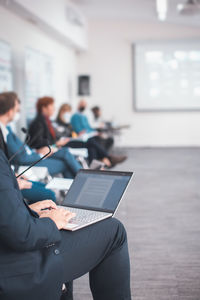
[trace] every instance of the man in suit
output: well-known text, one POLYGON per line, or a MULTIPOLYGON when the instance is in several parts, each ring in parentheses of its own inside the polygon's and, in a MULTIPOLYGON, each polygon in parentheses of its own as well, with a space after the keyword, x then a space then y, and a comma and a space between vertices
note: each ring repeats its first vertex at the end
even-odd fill
POLYGON ((8 151, 7 146, 5 140, 6 132, 5 135, 3 135, 2 129, 3 125, 3 123, 2 125, 0 121, 0 149, 2 149, 2 150, 8 158, 8 151))
MULTIPOLYGON (((22 177, 18 178, 17 179, 18 185, 20 190, 21 190, 23 197, 27 200, 28 200, 29 205, 39 201, 42 201, 46 199, 56 202, 56 197, 55 192, 51 190, 46 188, 44 183, 32 181, 28 181, 26 178, 22 177)), ((9 120, 15 117, 12 113, 10 116, 10 111, 14 106, 14 99, 5 97, 6 102, 4 101, 0 101, 1 106, 0 109, 0 147, 8 159, 9 157, 7 145, 7 137, 9 133, 9 131, 4 124, 8 123, 4 120, 9 120)), ((73 287, 72 283, 66 283, 67 291, 65 294, 65 299, 68 300, 72 300, 73 298, 73 287)), ((7 97, 11 93, 6 93, 7 97)), ((2 94, 1 93, 0 99, 1 98, 2 94)), ((46 203, 48 202, 43 202, 46 203)))
MULTIPOLYGON (((15 120, 15 117, 19 110, 20 104, 16 93, 10 92, 0 93, 0 123, 2 124, 2 128, 4 128, 4 136, 6 133, 7 148, 8 156, 10 157, 14 154, 21 148, 23 149, 14 157, 13 162, 19 165, 29 165, 34 162, 40 159, 43 154, 47 153, 48 148, 46 147, 38 150, 38 152, 32 149, 27 145, 23 146, 22 142, 12 131, 11 127, 7 126, 11 121, 15 120)), ((50 174, 53 175, 58 173, 62 173, 64 177, 69 178, 74 178, 74 177, 81 167, 81 166, 72 154, 68 150, 67 148, 63 148, 54 153, 46 159, 40 162, 38 165, 47 167, 50 174)))
POLYGON ((94 300, 131 300, 130 285, 130 268, 127 244, 126 232, 122 224, 115 219, 110 218, 74 232, 63 230, 66 224, 75 215, 64 209, 59 209, 56 204, 50 201, 44 201, 34 204, 30 207, 24 202, 15 177, 4 154, 0 149, 0 300, 34 300, 38 299, 47 300, 59 300, 63 283, 68 282, 77 278, 90 271, 90 285, 94 300))

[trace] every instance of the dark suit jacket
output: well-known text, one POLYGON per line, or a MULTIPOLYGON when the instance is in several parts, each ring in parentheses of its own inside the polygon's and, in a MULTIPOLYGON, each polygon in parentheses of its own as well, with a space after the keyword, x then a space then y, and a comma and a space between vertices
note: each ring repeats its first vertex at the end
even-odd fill
POLYGON ((45 118, 42 114, 38 114, 35 119, 34 119, 30 125, 29 129, 29 133, 31 138, 30 143, 29 143, 32 148, 38 149, 47 145, 50 144, 50 145, 55 144, 56 140, 56 139, 53 138, 48 128, 45 118))
POLYGON ((6 143, 5 143, 1 129, 0 127, 0 149, 2 149, 2 150, 5 154, 7 157, 8 159, 8 151, 6 143))
POLYGON ((2 150, 0 150, 0 300, 59 300, 62 286, 62 259, 58 249, 61 239, 61 235, 54 222, 48 218, 38 218, 38 215, 27 206, 24 202, 15 177, 2 150))

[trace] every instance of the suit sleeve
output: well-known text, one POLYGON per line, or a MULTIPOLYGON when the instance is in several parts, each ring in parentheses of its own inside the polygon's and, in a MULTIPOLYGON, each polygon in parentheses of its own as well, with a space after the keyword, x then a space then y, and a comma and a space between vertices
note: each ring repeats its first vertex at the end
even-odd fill
POLYGON ((47 218, 36 218, 32 216, 27 208, 24 203, 21 193, 15 185, 15 183, 8 165, 7 165, 6 161, 2 160, 2 156, 0 154, 0 242, 5 244, 16 251, 26 251, 37 250, 45 247, 53 243, 59 242, 61 239, 61 235, 55 224, 51 219, 47 218))

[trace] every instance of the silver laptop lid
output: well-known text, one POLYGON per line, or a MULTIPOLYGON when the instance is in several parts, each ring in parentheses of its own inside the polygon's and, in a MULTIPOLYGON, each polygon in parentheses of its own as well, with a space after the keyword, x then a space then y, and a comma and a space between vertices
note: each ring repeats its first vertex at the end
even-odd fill
POLYGON ((72 207, 84 209, 88 209, 107 212, 114 213, 128 185, 133 174, 133 172, 108 171, 90 170, 85 170, 81 169, 76 176, 62 204, 62 205, 72 207))

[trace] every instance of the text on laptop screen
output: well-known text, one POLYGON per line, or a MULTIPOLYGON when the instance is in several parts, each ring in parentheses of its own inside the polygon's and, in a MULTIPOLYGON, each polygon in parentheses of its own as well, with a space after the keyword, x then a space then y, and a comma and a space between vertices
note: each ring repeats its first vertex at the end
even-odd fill
POLYGON ((113 211, 115 210, 126 188, 131 176, 129 175, 119 175, 106 174, 106 172, 98 173, 98 174, 86 172, 79 172, 68 193, 64 202, 64 205, 75 206, 75 207, 94 208, 113 211))

